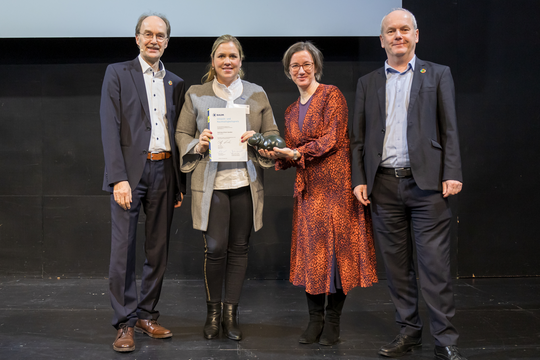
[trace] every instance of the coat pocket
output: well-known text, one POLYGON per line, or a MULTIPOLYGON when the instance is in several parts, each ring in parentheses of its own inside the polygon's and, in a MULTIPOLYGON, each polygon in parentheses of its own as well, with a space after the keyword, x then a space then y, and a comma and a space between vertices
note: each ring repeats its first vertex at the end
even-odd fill
POLYGON ((431 139, 430 142, 431 140, 431 145, 435 148, 442 150, 443 150, 441 145, 436 141, 431 139))
POLYGON ((436 87, 434 86, 423 86, 419 91, 420 93, 425 92, 432 92, 436 91, 436 87))

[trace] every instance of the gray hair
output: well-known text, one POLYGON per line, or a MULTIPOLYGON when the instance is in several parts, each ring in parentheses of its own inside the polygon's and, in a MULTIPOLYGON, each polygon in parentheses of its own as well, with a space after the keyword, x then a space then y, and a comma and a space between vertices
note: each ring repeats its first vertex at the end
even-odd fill
POLYGON ((150 16, 154 16, 158 17, 162 20, 163 20, 166 25, 167 37, 168 38, 170 37, 171 29, 169 20, 165 17, 165 15, 157 13, 143 13, 139 18, 136 27, 135 35, 137 36, 140 32, 141 27, 144 20, 150 16))
POLYGON ((404 8, 394 8, 384 16, 381 21, 381 35, 383 32, 383 23, 386 17, 390 14, 395 11, 402 11, 408 13, 411 17, 413 24, 414 30, 417 30, 417 22, 415 17, 413 13, 410 11, 404 8))

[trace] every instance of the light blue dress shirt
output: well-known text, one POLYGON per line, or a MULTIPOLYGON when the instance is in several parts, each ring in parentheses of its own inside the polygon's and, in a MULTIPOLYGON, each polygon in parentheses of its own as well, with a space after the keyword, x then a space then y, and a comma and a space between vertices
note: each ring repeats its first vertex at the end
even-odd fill
POLYGON ((389 66, 387 61, 385 62, 386 84, 386 125, 381 166, 391 168, 399 168, 410 167, 410 161, 408 152, 407 133, 407 111, 409 103, 411 87, 413 78, 416 55, 409 62, 406 71, 400 72, 389 66))

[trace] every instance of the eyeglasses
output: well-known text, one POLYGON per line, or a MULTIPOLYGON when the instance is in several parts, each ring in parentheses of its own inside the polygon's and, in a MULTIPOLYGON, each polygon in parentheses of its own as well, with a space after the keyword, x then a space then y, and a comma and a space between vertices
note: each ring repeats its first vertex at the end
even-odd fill
POLYGON ((301 69, 299 68, 303 68, 305 72, 311 72, 313 69, 314 63, 311 63, 307 62, 309 63, 305 63, 302 65, 298 64, 294 64, 290 65, 290 71, 295 74, 301 69))
POLYGON ((147 32, 143 33, 139 33, 139 35, 143 36, 144 39, 148 41, 152 40, 154 37, 155 36, 157 41, 159 42, 163 42, 166 38, 167 39, 166 35, 162 34, 158 34, 154 35, 154 34, 150 32, 147 32))

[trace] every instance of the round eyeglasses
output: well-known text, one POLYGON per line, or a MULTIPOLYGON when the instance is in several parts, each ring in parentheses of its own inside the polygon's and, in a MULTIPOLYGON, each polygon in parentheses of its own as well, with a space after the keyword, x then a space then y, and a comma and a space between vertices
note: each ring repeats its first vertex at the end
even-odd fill
POLYGON ((305 72, 311 72, 313 69, 314 63, 309 63, 309 62, 301 65, 299 64, 294 64, 290 65, 290 71, 294 74, 295 74, 301 69, 299 68, 303 68, 305 72))

